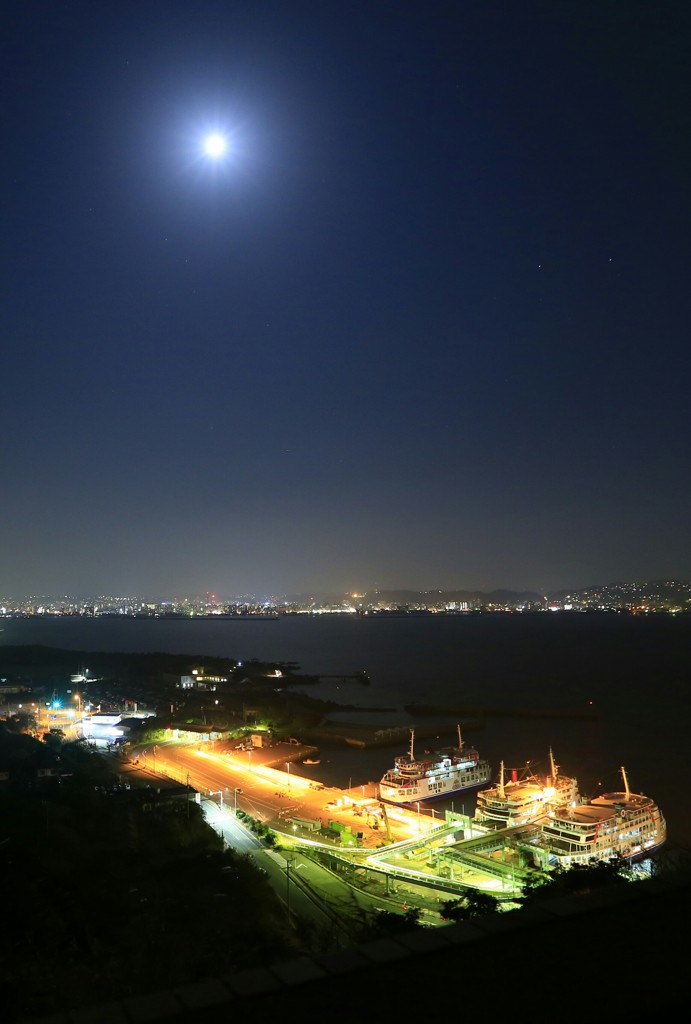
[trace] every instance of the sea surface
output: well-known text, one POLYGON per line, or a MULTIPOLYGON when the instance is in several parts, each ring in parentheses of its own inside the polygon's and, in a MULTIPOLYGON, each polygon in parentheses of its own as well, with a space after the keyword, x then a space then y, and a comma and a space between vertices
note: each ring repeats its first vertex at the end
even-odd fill
MULTIPOLYGON (((463 732, 464 741, 477 747, 497 775, 502 760, 507 770, 525 766, 546 767, 550 748, 563 773, 576 776, 584 793, 621 788, 621 767, 625 767, 631 790, 652 796, 666 814, 670 843, 691 850, 691 801, 686 787, 691 750, 691 616, 545 613, 529 615, 361 617, 341 616, 293 616, 270 620, 0 619, 0 674, 3 645, 38 644, 79 651, 164 652, 298 663, 303 673, 340 677, 366 669, 371 685, 333 679, 305 689, 309 694, 353 706, 354 710, 333 714, 332 719, 421 729, 438 725, 438 739, 415 740, 417 752, 430 745, 453 745, 457 739, 454 716, 426 717, 405 707, 415 703, 489 708, 499 712, 463 732), (597 716, 592 721, 570 715, 588 708, 597 716)), ((327 785, 354 786, 378 780, 402 747, 321 751, 321 764, 302 769, 327 785)))

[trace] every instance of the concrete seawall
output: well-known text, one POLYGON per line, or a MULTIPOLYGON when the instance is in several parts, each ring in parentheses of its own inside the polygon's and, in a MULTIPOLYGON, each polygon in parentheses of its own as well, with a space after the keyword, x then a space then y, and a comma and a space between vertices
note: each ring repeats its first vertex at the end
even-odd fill
MULTIPOLYGON (((420 719, 448 717, 461 727, 463 734, 484 729, 490 718, 529 719, 596 720, 599 716, 592 708, 572 709, 465 707, 442 705, 410 704, 405 707, 407 713, 420 719)), ((326 745, 350 747, 365 749, 398 745, 407 749, 411 726, 382 727, 377 725, 335 722, 326 720, 319 727, 301 731, 301 736, 304 742, 322 746, 326 745)), ((439 736, 439 722, 427 725, 418 722, 414 725, 416 741, 439 736)))
MULTIPOLYGON (((387 728, 365 724, 335 723, 326 721, 319 728, 303 731, 302 735, 306 742, 324 745, 348 746, 363 749, 392 746, 398 744, 407 749, 410 737, 410 726, 398 726, 387 728)), ((415 726, 415 741, 439 735, 439 723, 427 726, 415 726)), ((460 724, 464 732, 485 727, 482 721, 462 720, 460 724)))

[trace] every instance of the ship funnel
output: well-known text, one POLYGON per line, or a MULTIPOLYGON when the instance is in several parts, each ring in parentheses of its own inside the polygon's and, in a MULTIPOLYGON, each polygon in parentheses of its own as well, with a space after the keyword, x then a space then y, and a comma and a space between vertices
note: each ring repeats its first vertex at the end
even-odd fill
POLYGON ((514 783, 518 782, 518 775, 517 768, 516 770, 515 768, 511 770, 511 781, 514 783))

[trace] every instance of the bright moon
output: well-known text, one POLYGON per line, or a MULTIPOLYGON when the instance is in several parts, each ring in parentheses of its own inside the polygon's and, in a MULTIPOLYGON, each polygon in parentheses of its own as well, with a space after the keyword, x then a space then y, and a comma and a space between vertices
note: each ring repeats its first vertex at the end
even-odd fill
POLYGON ((213 159, 217 159, 225 153, 227 148, 227 143, 225 138, 217 132, 208 136, 204 142, 204 149, 207 155, 213 159))

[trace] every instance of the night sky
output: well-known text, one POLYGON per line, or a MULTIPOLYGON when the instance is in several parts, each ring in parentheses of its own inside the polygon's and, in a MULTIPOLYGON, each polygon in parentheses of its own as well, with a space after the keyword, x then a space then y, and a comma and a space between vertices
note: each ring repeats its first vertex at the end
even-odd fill
POLYGON ((398 587, 550 590, 620 580, 691 579, 690 375, 691 238, 691 4, 658 2, 492 2, 121 0, 4 0, 1 18, 1 301, 0 594, 272 595, 398 587), (215 160, 202 147, 209 132, 222 133, 229 149, 215 160))

